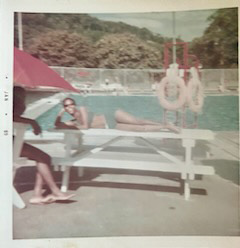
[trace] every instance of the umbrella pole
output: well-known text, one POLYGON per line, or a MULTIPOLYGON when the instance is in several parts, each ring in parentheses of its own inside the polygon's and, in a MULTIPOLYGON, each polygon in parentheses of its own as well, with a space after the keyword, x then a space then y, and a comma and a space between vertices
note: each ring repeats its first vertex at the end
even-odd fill
POLYGON ((19 46, 19 50, 23 50, 23 38, 22 23, 22 13, 20 12, 17 13, 18 21, 18 38, 19 46))

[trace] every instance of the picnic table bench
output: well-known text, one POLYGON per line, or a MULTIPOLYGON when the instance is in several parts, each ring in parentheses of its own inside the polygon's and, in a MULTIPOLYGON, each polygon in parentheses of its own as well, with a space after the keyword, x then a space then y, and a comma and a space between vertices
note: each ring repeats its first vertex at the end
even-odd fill
POLYGON ((58 129, 53 129, 49 132, 59 132, 64 134, 64 141, 66 145, 65 150, 66 148, 65 156, 60 158, 56 157, 52 160, 54 166, 62 166, 63 174, 61 190, 65 192, 68 188, 70 168, 72 167, 87 168, 100 168, 123 169, 137 170, 180 173, 181 178, 184 182, 184 196, 187 201, 190 197, 190 191, 189 182, 195 179, 195 174, 204 175, 214 175, 214 168, 210 166, 194 164, 192 150, 195 145, 197 140, 209 141, 214 139, 214 134, 211 130, 191 129, 182 129, 180 133, 173 133, 168 131, 154 132, 141 132, 125 131, 113 129, 92 129, 80 130, 58 129), (133 138, 142 141, 149 149, 150 147, 156 154, 113 151, 106 151, 106 148, 121 140, 127 138, 133 138), (151 140, 153 139, 170 139, 181 140, 181 144, 184 149, 184 154, 183 159, 181 159, 160 149, 151 140), (88 137, 93 136, 97 138, 108 137, 108 141, 88 150, 84 151, 82 149, 82 137, 88 137), (77 138, 79 141, 76 152, 72 152, 73 148, 73 140, 77 138), (167 159, 168 161, 161 162, 161 157, 167 159))

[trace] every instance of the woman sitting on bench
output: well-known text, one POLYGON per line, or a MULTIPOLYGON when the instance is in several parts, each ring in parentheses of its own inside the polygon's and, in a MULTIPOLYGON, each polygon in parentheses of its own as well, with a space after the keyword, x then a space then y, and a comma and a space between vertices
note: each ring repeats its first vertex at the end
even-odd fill
MULTIPOLYGON (((34 193, 33 197, 28 201, 32 204, 45 204, 54 202, 58 200, 67 200, 75 195, 73 194, 67 194, 60 191, 54 180, 50 170, 51 160, 50 156, 41 150, 29 144, 25 143, 24 142, 20 156, 22 157, 26 157, 31 160, 36 161, 37 171, 34 189, 34 193), (43 185, 44 181, 52 192, 51 194, 44 197, 42 194, 43 185)), ((13 104, 13 121, 28 124, 32 126, 34 134, 38 136, 41 132, 41 129, 37 122, 31 119, 22 117, 22 115, 25 110, 25 90, 21 87, 14 87, 13 104)))

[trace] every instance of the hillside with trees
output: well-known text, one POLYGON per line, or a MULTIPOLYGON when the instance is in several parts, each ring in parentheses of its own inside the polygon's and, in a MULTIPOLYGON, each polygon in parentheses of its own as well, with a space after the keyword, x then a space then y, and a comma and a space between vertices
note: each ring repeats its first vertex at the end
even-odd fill
MULTIPOLYGON (((162 64, 161 58, 162 50, 165 39, 160 35, 155 35, 145 28, 138 28, 121 22, 117 23, 108 21, 102 21, 85 14, 36 14, 22 13, 23 33, 23 44, 24 50, 36 57, 41 59, 49 65, 54 66, 69 66, 93 68, 103 67, 106 68, 152 68, 159 68, 162 64), (110 39, 115 42, 111 42, 112 49, 108 43, 110 39), (120 58, 121 54, 125 54, 123 58, 120 58), (152 61, 146 62, 149 57, 152 61), (106 47, 103 47, 104 43, 106 47)), ((17 46, 18 42, 17 27, 17 18, 15 18, 15 45, 17 46)))
POLYGON ((121 34, 112 34, 106 35, 96 43, 95 47, 96 49, 95 56, 98 62, 99 67, 104 68, 108 68, 112 69, 117 68, 134 68, 138 69, 149 68, 162 68, 162 59, 161 52, 149 44, 145 42, 140 39, 135 35, 127 33, 123 33, 121 34))
POLYGON ((204 66, 206 68, 238 68, 238 12, 237 8, 230 8, 228 9, 219 9, 213 14, 209 17, 210 24, 208 28, 204 32, 203 36, 193 40, 191 44, 191 49, 192 53, 196 55, 204 66))
POLYGON ((27 49, 34 57, 39 58, 44 62, 50 65, 54 65, 70 67, 81 67, 94 68, 98 66, 94 55, 95 51, 93 46, 88 38, 82 35, 76 33, 72 33, 65 31, 55 30, 57 31, 50 31, 43 33, 32 39, 32 43, 27 49))
MULTIPOLYGON (((154 34, 146 28, 140 28, 120 22, 103 21, 86 14, 52 14, 48 13, 40 14, 22 13, 23 33, 23 44, 24 50, 36 57, 41 59, 49 65, 54 66, 84 67, 91 68, 162 68, 164 43, 171 41, 171 38, 163 36, 159 34, 154 34)), ((238 54, 237 50, 238 42, 238 23, 237 8, 217 10, 213 15, 209 17, 209 25, 202 37, 193 40, 190 44, 190 53, 195 54, 199 59, 205 68, 237 68, 238 54)), ((18 39, 17 18, 15 18, 15 44, 17 47, 18 39)), ((177 41, 182 41, 178 38, 177 41)))

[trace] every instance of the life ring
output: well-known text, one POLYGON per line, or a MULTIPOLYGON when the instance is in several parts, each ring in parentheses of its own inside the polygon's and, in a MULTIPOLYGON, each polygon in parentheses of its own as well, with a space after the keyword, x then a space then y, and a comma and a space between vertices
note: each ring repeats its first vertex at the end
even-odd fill
POLYGON ((157 93, 159 101, 162 107, 163 107, 168 110, 176 110, 182 107, 186 101, 186 88, 185 83, 183 79, 177 76, 176 76, 172 79, 168 78, 170 77, 164 77, 161 81, 157 88, 157 93), (166 99, 167 95, 166 94, 167 85, 171 79, 172 82, 173 81, 178 88, 179 94, 178 93, 178 98, 174 101, 169 101, 166 99))
POLYGON ((192 78, 188 83, 187 88, 187 101, 190 109, 194 112, 196 112, 196 113, 201 111, 204 101, 204 97, 202 84, 200 80, 196 78, 192 78), (195 89, 197 91, 195 99, 194 97, 194 93, 195 89))

